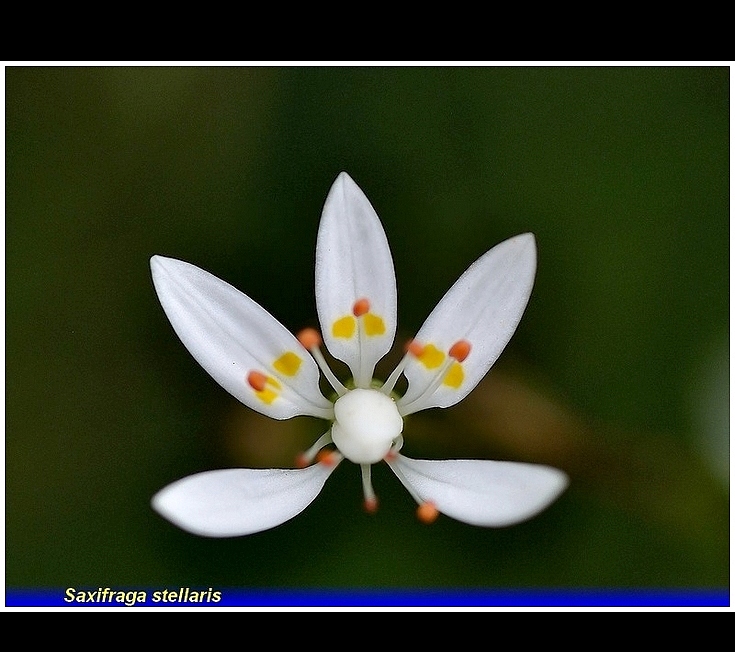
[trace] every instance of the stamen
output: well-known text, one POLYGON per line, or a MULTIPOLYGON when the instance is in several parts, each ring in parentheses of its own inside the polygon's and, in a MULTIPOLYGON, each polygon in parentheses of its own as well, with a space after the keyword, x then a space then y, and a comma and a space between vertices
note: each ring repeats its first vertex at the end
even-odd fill
POLYGON ((364 496, 364 509, 369 513, 376 513, 378 506, 378 502, 372 486, 371 477, 371 464, 361 464, 362 479, 364 496))
POLYGON ((256 391, 261 392, 265 389, 268 381, 268 377, 261 372, 253 370, 248 373, 247 377, 247 381, 250 386, 256 391))
POLYGON ((297 456, 295 464, 297 468, 304 468, 308 466, 317 458, 321 455, 326 455, 329 453, 322 450, 324 446, 332 443, 331 430, 330 429, 318 438, 316 441, 308 450, 303 452, 297 456))
MULTIPOLYGON (((402 417, 423 409, 423 399, 433 394, 448 377, 450 378, 450 386, 457 388, 461 385, 463 376, 460 363, 467 358, 471 350, 471 344, 466 340, 459 340, 451 346, 447 355, 438 367, 436 374, 424 391, 408 403, 404 404, 398 403, 399 411, 402 417)), ((425 347, 413 341, 409 345, 409 353, 417 357, 417 358, 430 348, 435 349, 431 344, 425 347)))
MULTIPOLYGON (((252 370, 247 373, 245 380, 250 387, 255 391, 258 399, 269 405, 278 399, 284 391, 284 387, 275 376, 268 375, 258 370, 252 370)), ((293 352, 287 352, 272 364, 277 375, 294 376, 302 362, 293 352)), ((310 398, 300 394, 297 387, 291 386, 285 381, 285 391, 291 391, 313 406, 314 414, 326 419, 333 419, 333 410, 331 406, 327 408, 312 402, 310 398)))
POLYGON ((409 354, 417 357, 421 354, 423 347, 419 343, 414 340, 409 340, 405 346, 406 353, 380 389, 381 392, 389 396, 393 390, 409 359, 409 354))
POLYGON ((332 371, 329 366, 320 349, 322 338, 318 331, 312 328, 306 328, 297 333, 297 338, 302 345, 311 353, 328 382, 339 396, 344 395, 347 391, 346 387, 342 384, 332 371))
MULTIPOLYGON (((398 464, 390 464, 391 468, 400 481, 411 495, 418 505, 417 512, 417 518, 422 522, 426 524, 434 523, 440 513, 433 502, 424 500, 416 491, 411 483, 407 479, 398 464)), ((386 461, 394 459, 397 455, 397 450, 392 449, 385 457, 386 461)))
POLYGON ((357 327, 357 335, 358 339, 357 346, 357 366, 353 368, 355 385, 359 388, 369 388, 371 384, 374 370, 374 361, 371 365, 371 357, 365 355, 367 338, 377 337, 385 334, 386 330, 385 322, 381 316, 370 312, 371 304, 369 299, 363 297, 356 300, 352 307, 352 311, 357 327))
POLYGON ((417 509, 417 516, 420 521, 426 524, 431 524, 438 518, 439 512, 435 505, 431 501, 420 503, 417 509))
POLYGON ((369 312, 370 308, 370 301, 366 298, 361 298, 354 303, 352 312, 355 317, 359 317, 369 312))
MULTIPOLYGON (((358 359, 357 372, 354 378, 355 385, 360 388, 369 388, 372 378, 372 369, 368 369, 367 357, 364 355, 366 334, 364 320, 362 319, 357 319, 358 335, 358 359)), ((361 299, 354 305, 353 312, 359 317, 357 313, 365 307, 364 305, 357 305, 363 303, 369 308, 369 302, 365 299, 361 299)))

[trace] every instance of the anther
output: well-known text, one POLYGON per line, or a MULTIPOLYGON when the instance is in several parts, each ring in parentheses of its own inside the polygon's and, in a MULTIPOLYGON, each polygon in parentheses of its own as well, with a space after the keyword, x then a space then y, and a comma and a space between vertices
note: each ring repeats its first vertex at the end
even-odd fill
POLYGON ((424 351, 424 346, 414 339, 412 339, 407 343, 406 347, 406 351, 410 353, 416 357, 420 357, 424 351))
POLYGON ((420 521, 427 525, 433 523, 437 519, 439 512, 436 507, 432 502, 422 502, 417 509, 417 516, 420 521))
POLYGON ((298 333, 296 337, 305 349, 310 350, 317 348, 322 345, 322 339, 320 334, 315 328, 305 328, 298 333))
POLYGON ((376 512, 378 508, 378 501, 373 488, 371 480, 371 464, 361 464, 361 470, 363 487, 364 499, 363 506, 366 512, 371 514, 376 512))
POLYGON ((459 362, 463 362, 467 357, 470 353, 471 347, 470 343, 466 340, 460 340, 455 343, 451 347, 448 352, 449 356, 453 358, 459 362))
POLYGON ((376 497, 369 498, 365 498, 363 505, 364 509, 367 513, 372 514, 376 513, 378 508, 378 501, 376 497))
POLYGON ((247 381, 250 386, 256 391, 260 392, 264 390, 268 381, 267 376, 261 372, 253 370, 248 373, 247 377, 247 381))
POLYGON ((352 312, 355 317, 359 317, 369 312, 370 308, 370 301, 366 298, 361 298, 356 301, 353 306, 352 312))
POLYGON ((311 461, 306 453, 301 453, 296 457, 295 464, 295 468, 301 469, 305 468, 309 465, 311 461))
POLYGON ((334 451, 328 450, 321 450, 316 456, 316 461, 326 466, 335 466, 339 460, 339 454, 334 451))

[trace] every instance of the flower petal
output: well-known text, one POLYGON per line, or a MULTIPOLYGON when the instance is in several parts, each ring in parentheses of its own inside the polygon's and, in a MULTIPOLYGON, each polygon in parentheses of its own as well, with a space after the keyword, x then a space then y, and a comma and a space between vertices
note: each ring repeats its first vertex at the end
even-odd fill
POLYGON ((383 228, 375 211, 362 191, 346 173, 342 172, 332 185, 324 206, 318 233, 316 253, 316 304, 325 344, 332 355, 348 364, 358 387, 368 387, 376 364, 391 348, 394 340, 397 321, 397 295, 395 275, 391 254, 383 228))
POLYGON ((313 359, 292 334, 263 308, 230 285, 196 266, 174 259, 155 256, 151 259, 152 278, 160 301, 177 334, 193 356, 212 377, 233 396, 256 411, 277 419, 283 419, 302 414, 331 419, 333 412, 332 406, 319 391, 319 370, 313 359))
POLYGON ((200 473, 186 477, 165 487, 152 498, 152 506, 162 516, 184 530, 201 536, 214 537, 232 537, 246 535, 275 527, 302 512, 317 496, 336 465, 315 464, 305 469, 225 469, 200 473))
POLYGON ((414 340, 421 355, 410 355, 404 371, 409 383, 408 390, 398 403, 403 415, 431 407, 448 407, 463 399, 479 382, 498 358, 515 331, 528 302, 533 285, 536 267, 536 251, 534 235, 527 233, 511 238, 495 246, 469 267, 444 296, 418 332, 414 340), (450 355, 455 344, 464 349, 465 358, 450 355))
POLYGON ((568 478, 562 471, 548 466, 504 461, 469 460, 415 460, 399 454, 386 460, 404 485, 424 501, 433 503, 439 511, 462 522, 480 526, 501 527, 512 525, 530 518, 548 506, 567 486, 568 478))

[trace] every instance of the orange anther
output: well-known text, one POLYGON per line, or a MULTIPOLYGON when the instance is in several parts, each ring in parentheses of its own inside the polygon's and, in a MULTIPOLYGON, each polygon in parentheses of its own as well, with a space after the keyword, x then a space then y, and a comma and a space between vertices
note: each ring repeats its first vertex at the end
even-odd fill
POLYGON ((449 351, 449 356, 460 362, 464 361, 470 353, 471 347, 470 343, 466 340, 460 340, 453 344, 449 351))
POLYGON ((365 298, 362 298, 357 300, 353 306, 352 312, 355 317, 359 317, 369 312, 370 308, 370 304, 369 300, 365 298))
POLYGON ((298 341, 308 350, 319 347, 323 341, 320 334, 315 328, 305 328, 298 333, 297 336, 298 341))
POLYGON ((417 516, 419 520, 425 524, 431 524, 437 519, 439 512, 436 507, 432 502, 424 502, 419 505, 417 509, 417 516))
POLYGON ((334 451, 322 449, 316 456, 316 461, 325 465, 330 466, 335 465, 337 460, 334 451))
POLYGON ((377 512, 378 506, 378 502, 377 498, 374 497, 370 498, 366 498, 364 501, 364 508, 366 512, 372 514, 377 512))
POLYGON ((305 468, 309 465, 311 460, 309 458, 305 453, 300 453, 296 458, 295 463, 295 467, 301 469, 305 468))
POLYGON ((406 350, 416 357, 420 357, 424 351, 424 346, 415 340, 412 340, 407 343, 406 350))
POLYGON ((253 370, 249 372, 247 376, 247 381, 250 386, 256 391, 262 391, 265 389, 268 379, 266 375, 261 372, 253 370))

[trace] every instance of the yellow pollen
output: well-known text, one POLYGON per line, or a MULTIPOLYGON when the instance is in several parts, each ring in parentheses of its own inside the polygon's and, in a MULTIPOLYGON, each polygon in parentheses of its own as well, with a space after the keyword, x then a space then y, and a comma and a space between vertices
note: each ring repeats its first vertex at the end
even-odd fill
POLYGON ((278 394, 272 390, 267 388, 262 391, 256 391, 256 396, 265 403, 270 405, 277 398, 278 394))
POLYGON ((383 335, 386 330, 385 323, 381 317, 372 313, 366 313, 363 317, 365 332, 368 336, 372 336, 383 335))
POLYGON ((444 360, 445 354, 432 344, 426 344, 417 356, 418 360, 428 369, 434 369, 440 366, 444 360))
POLYGON ((280 373, 287 376, 295 376, 298 372, 301 365, 302 361, 295 353, 288 351, 274 361, 273 368, 280 373))
POLYGON ((335 321, 332 326, 332 333, 334 337, 345 338, 350 338, 354 335, 356 326, 355 319, 353 316, 345 316, 335 321))
POLYGON ((461 363, 455 361, 450 368, 443 381, 443 384, 456 389, 460 387, 464 379, 464 374, 461 363))

